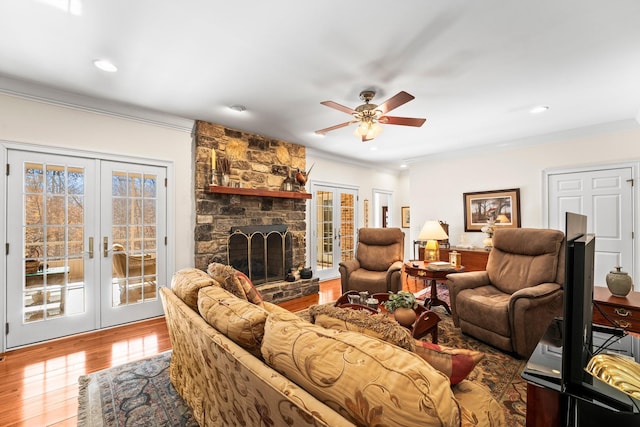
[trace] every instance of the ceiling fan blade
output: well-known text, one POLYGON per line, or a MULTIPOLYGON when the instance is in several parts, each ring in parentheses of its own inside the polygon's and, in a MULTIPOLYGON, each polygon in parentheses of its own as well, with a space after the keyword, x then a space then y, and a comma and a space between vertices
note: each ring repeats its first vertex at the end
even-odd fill
POLYGON ((357 121, 350 121, 329 127, 319 130, 315 131, 316 134, 320 134, 321 135, 325 134, 330 131, 344 127, 356 122, 357 121))
POLYGON ((383 115, 390 111, 414 99, 415 97, 406 92, 402 91, 377 106, 377 109, 381 110, 383 115))
POLYGON ((426 119, 424 118, 412 118, 404 117, 388 116, 384 116, 379 119, 379 123, 386 124, 399 125, 419 127, 425 123, 426 119))
POLYGON ((332 101, 322 101, 321 104, 349 114, 355 114, 356 112, 355 110, 332 101))

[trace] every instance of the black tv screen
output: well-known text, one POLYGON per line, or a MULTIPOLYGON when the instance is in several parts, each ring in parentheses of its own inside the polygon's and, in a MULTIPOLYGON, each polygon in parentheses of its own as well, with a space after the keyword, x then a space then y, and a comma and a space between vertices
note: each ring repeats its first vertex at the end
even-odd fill
POLYGON ((590 380, 584 370, 591 356, 592 342, 593 300, 595 244, 595 236, 587 234, 587 216, 566 212, 566 240, 563 329, 562 386, 564 392, 574 392, 590 380))

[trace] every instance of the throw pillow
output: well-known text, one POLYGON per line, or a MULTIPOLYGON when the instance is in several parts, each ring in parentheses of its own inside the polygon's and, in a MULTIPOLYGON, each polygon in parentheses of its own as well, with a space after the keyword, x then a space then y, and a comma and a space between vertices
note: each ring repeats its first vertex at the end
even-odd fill
POLYGON ((460 425, 460 411, 447 377, 415 354, 399 347, 356 332, 331 330, 302 321, 290 322, 291 315, 272 314, 267 317, 261 349, 266 363, 356 425, 377 426, 398 425, 399 420, 405 427, 436 425, 460 425))
POLYGON ((257 305, 263 305, 263 301, 262 297, 249 278, 243 273, 239 271, 236 271, 236 277, 240 284, 245 294, 247 300, 257 305))
POLYGON ((230 339, 260 357, 260 346, 264 332, 264 324, 269 313, 264 309, 237 297, 217 286, 200 289, 198 300, 198 309, 201 316, 211 325, 230 339))
POLYGON ((484 357, 484 353, 466 349, 459 349, 442 346, 425 341, 415 340, 415 352, 425 360, 432 366, 449 377, 451 385, 458 383, 465 379, 474 368, 484 357))
POLYGON ((176 272, 172 278, 171 287, 175 294, 186 304, 191 308, 196 311, 198 310, 197 300, 198 298, 198 292, 201 288, 214 285, 214 280, 204 272, 195 268, 185 268, 176 272))
POLYGON ((207 269, 207 273, 224 289, 230 292, 239 298, 249 301, 259 306, 263 306, 263 301, 261 296, 248 277, 243 273, 228 265, 217 263, 210 263, 207 269))
POLYGON ((354 331, 386 341, 410 351, 415 351, 415 343, 409 330, 403 327, 393 320, 389 318, 384 314, 373 314, 360 310, 356 310, 348 308, 339 308, 332 305, 314 305, 309 308, 311 322, 328 329, 354 331))

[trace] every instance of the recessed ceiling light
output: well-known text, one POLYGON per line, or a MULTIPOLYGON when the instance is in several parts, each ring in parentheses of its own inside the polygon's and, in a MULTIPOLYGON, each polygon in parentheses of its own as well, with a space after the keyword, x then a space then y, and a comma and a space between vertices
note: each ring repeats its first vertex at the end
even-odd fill
POLYGON ((102 59, 98 59, 93 61, 94 65, 98 68, 106 72, 116 72, 119 70, 118 69, 114 64, 107 60, 102 59))
POLYGON ((235 104, 237 105, 231 105, 229 108, 234 111, 240 113, 246 111, 246 107, 243 105, 235 104))
POLYGON ((409 166, 405 163, 401 163, 403 164, 400 164, 400 168, 406 168, 409 166))
POLYGON ((545 112, 548 110, 549 110, 549 106, 545 105, 541 105, 532 108, 528 111, 532 114, 537 114, 545 112))
POLYGON ((370 147, 370 151, 377 151, 378 149, 379 148, 375 146, 371 146, 373 147, 370 147))

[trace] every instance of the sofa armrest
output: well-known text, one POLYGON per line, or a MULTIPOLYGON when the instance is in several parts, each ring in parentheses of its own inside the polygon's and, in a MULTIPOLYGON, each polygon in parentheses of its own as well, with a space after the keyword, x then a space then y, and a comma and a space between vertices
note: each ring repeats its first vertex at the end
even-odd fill
POLYGON ((456 293, 464 289, 477 288, 475 287, 485 286, 490 284, 488 273, 485 271, 476 271, 472 272, 458 273, 447 274, 447 284, 451 292, 455 292, 456 293))
POLYGON ((403 261, 396 261, 389 267, 386 273, 387 291, 397 292, 402 289, 402 284, 401 277, 403 265, 403 261))
POLYGON ((562 287, 556 283, 542 283, 542 284, 535 286, 524 288, 517 291, 511 295, 510 302, 510 306, 513 305, 518 298, 540 298, 553 293, 562 287))
POLYGON ((343 261, 339 263, 339 266, 344 268, 347 274, 348 275, 352 273, 354 271, 360 268, 360 264, 358 260, 356 259, 353 259, 349 260, 343 261))
POLYGON ((447 285, 449 289, 450 299, 450 306, 452 313, 452 319, 455 326, 459 326, 459 318, 457 314, 456 303, 457 294, 464 289, 470 289, 482 286, 485 286, 490 284, 488 273, 485 271, 476 271, 472 272, 458 273, 447 274, 447 285))
POLYGON ((509 301, 509 320, 512 333, 512 348, 520 357, 528 358, 543 335, 552 319, 562 315, 564 294, 561 285, 554 283, 544 283, 539 285, 519 290, 512 295, 509 301), (536 319, 532 323, 531 319, 536 319))

